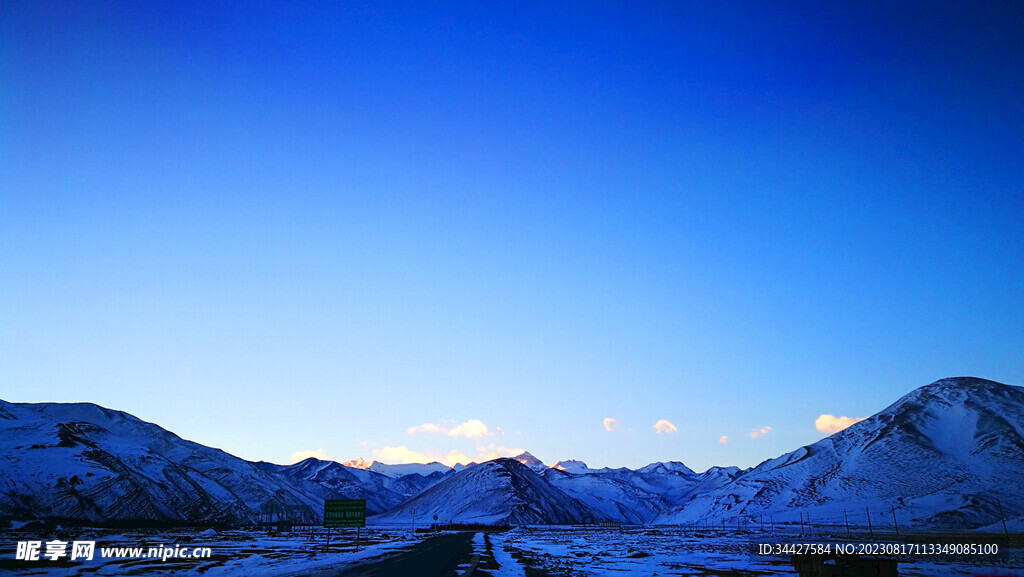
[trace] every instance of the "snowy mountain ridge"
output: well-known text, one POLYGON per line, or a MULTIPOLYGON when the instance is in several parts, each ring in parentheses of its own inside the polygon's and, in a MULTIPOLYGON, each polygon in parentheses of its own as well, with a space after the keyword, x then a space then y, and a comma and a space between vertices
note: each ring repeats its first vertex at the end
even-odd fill
POLYGON ((529 466, 514 458, 499 458, 458 472, 394 509, 370 519, 374 523, 412 522, 414 515, 419 515, 426 522, 436 516, 439 522, 498 524, 578 524, 609 520, 606 516, 595 512, 584 504, 549 484, 529 466))
POLYGON ((907 394, 882 411, 824 439, 738 473, 734 479, 656 517, 657 524, 747 519, 771 516, 776 520, 795 520, 799 515, 836 522, 849 514, 852 523, 865 524, 870 510, 893 513, 905 523, 927 528, 978 527, 998 522, 1000 506, 1008 517, 1024 514, 1024 389, 976 378, 965 377, 940 380, 907 394))
POLYGON ((0 403, 0 447, 5 459, 0 474, 0 519, 49 518, 98 524, 118 521, 242 525, 255 523, 266 510, 285 511, 295 521, 316 522, 327 498, 365 498, 369 512, 382 520, 404 522, 413 509, 464 522, 569 523, 614 520, 630 523, 683 524, 698 521, 756 520, 763 515, 785 522, 808 516, 819 521, 835 521, 851 511, 851 524, 864 524, 856 516, 865 510, 894 512, 904 523, 925 528, 994 526, 1001 508, 1009 520, 1024 515, 1024 388, 968 377, 941 380, 910 392, 880 412, 826 438, 744 470, 734 467, 713 467, 699 474, 677 461, 652 463, 638 469, 590 469, 583 461, 566 460, 549 467, 529 453, 468 466, 448 467, 440 463, 395 465, 360 460, 346 464, 309 459, 289 466, 250 462, 188 440, 128 414, 87 403, 0 403))
POLYGON ((0 486, 0 518, 31 519, 43 517, 92 522, 135 521, 240 525, 255 523, 264 511, 285 511, 297 521, 313 522, 321 516, 324 498, 365 498, 371 511, 385 511, 431 484, 430 480, 397 482, 377 473, 345 468, 339 464, 311 459, 289 467, 243 460, 223 451, 185 440, 162 428, 125 413, 89 403, 57 403, 17 404, 0 401, 0 454, 4 455, 0 486))

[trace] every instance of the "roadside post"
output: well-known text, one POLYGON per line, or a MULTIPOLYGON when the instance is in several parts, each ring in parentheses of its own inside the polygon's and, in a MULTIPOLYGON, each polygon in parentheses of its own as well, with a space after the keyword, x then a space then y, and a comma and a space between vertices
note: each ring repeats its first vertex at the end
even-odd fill
POLYGON ((328 529, 328 550, 330 541, 330 533, 332 528, 357 528, 356 543, 356 551, 359 551, 360 529, 365 526, 365 499, 338 499, 334 500, 325 500, 324 507, 323 526, 328 529))

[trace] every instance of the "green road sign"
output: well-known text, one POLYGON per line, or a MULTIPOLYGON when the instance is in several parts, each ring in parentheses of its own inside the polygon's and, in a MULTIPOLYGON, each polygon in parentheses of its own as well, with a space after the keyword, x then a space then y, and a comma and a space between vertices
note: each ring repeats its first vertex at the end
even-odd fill
POLYGON ((350 527, 365 527, 365 499, 343 499, 341 500, 325 500, 324 507, 324 516, 323 527, 327 528, 350 527))

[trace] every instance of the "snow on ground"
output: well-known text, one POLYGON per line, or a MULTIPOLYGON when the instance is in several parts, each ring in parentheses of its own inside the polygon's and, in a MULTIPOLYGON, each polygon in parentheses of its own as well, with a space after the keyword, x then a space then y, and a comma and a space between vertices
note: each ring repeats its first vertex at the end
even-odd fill
MULTIPOLYGON (((837 544, 845 540, 835 536, 802 537, 794 533, 769 534, 727 531, 690 531, 676 528, 618 529, 532 527, 514 529, 503 534, 490 534, 494 557, 502 569, 492 574, 500 577, 525 575, 524 567, 533 567, 552 576, 575 575, 598 577, 623 576, 736 574, 751 575, 796 575, 789 556, 758 555, 757 543, 800 543, 813 542, 837 544)), ((955 577, 979 575, 1024 576, 1024 548, 1004 552, 995 557, 976 556, 958 559, 916 556, 899 558, 899 575, 912 577, 936 576, 955 577)), ((892 540, 881 539, 852 541, 882 543, 892 540)))
POLYGON ((329 553, 325 551, 327 531, 321 528, 307 529, 280 535, 269 535, 261 531, 230 530, 212 533, 198 530, 142 530, 120 531, 86 528, 58 529, 48 534, 29 531, 11 531, 0 533, 0 574, 53 576, 58 577, 86 574, 102 576, 125 575, 200 575, 214 577, 270 576, 283 577, 299 573, 309 575, 384 555, 414 544, 420 540, 407 531, 361 530, 359 551, 355 549, 355 530, 332 531, 329 553), (193 548, 208 547, 212 550, 210 558, 192 559, 127 558, 123 557, 101 558, 101 548, 115 548, 158 547, 162 545, 193 548), (95 552, 93 561, 69 561, 67 557, 56 561, 45 558, 46 542, 56 539, 69 542, 75 540, 96 540, 95 552), (36 561, 15 561, 17 541, 43 540, 40 559, 36 561))
POLYGON ((508 544, 509 538, 518 532, 518 530, 513 530, 505 533, 490 535, 491 549, 494 560, 498 564, 499 568, 491 572, 492 577, 525 577, 525 572, 523 566, 518 563, 511 555, 508 544))
MULTIPOLYGON (((326 530, 302 530, 280 536, 250 531, 153 530, 121 531, 98 529, 58 529, 44 536, 25 527, 0 533, 0 574, 56 576, 199 575, 211 577, 272 576, 278 577, 321 576, 349 564, 386 555, 422 540, 407 530, 364 529, 360 551, 354 551, 354 531, 333 532, 331 553, 325 553, 326 530), (32 539, 45 541, 58 538, 64 540, 96 540, 97 558, 91 562, 48 561, 13 562, 16 542, 32 539), (212 548, 211 559, 98 559, 100 547, 154 547, 162 544, 212 548)), ((806 537, 786 528, 775 532, 700 530, 672 527, 599 528, 594 526, 540 526, 474 533, 472 558, 459 569, 462 574, 474 566, 481 577, 525 577, 529 575, 604 577, 685 575, 690 576, 727 575, 754 577, 764 575, 796 575, 787 555, 758 555, 758 543, 893 543, 893 535, 857 535, 850 539, 836 530, 822 530, 806 537)), ((995 557, 976 556, 957 559, 919 556, 899 557, 899 574, 903 577, 997 575, 1004 577, 1024 577, 1024 541, 1014 535, 1013 549, 1001 545, 1001 552, 995 557)), ((917 534, 901 542, 939 542, 943 537, 917 534)), ((981 536, 982 541, 998 541, 1002 535, 981 536)), ((964 534, 945 538, 971 538, 975 536, 964 534)))

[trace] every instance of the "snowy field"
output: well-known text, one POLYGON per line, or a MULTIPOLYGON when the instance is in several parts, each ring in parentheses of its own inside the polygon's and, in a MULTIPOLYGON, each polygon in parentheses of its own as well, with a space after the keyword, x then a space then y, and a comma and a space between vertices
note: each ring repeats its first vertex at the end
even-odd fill
MULTIPOLYGON (((330 552, 325 552, 326 530, 299 530, 282 536, 250 531, 147 530, 117 531, 106 529, 57 529, 47 536, 23 530, 0 532, 0 575, 200 575, 213 577, 261 575, 314 577, 416 545, 425 537, 405 529, 364 528, 359 552, 355 550, 355 531, 334 532, 330 552), (96 540, 96 555, 93 561, 47 560, 15 561, 16 542, 29 539, 96 540), (210 548, 212 556, 201 559, 100 558, 100 548, 155 547, 161 545, 210 548)), ((796 575, 787 555, 758 555, 758 543, 847 543, 843 536, 823 533, 803 538, 795 532, 699 531, 671 527, 607 529, 593 527, 541 526, 473 534, 473 555, 459 566, 459 573, 478 577, 647 576, 661 575, 722 576, 796 575)), ((1002 547, 998 556, 957 558, 898 556, 900 576, 1024 576, 1024 553, 1019 536, 1012 549, 1002 547)), ((888 538, 878 537, 870 542, 893 542, 888 538)), ((855 537, 852 542, 868 541, 867 536, 855 537)), ((922 542, 919 534, 910 541, 922 542)))
POLYGON ((58 529, 48 534, 30 531, 0 531, 0 575, 40 575, 60 577, 78 575, 201 575, 211 577, 227 577, 257 575, 287 576, 300 572, 307 576, 329 567, 335 569, 397 551, 421 540, 407 531, 362 529, 360 545, 356 552, 354 530, 333 531, 329 553, 325 550, 327 535, 326 529, 300 530, 281 535, 270 535, 260 531, 228 530, 223 532, 191 530, 142 530, 120 531, 105 529, 58 529), (30 539, 43 540, 43 555, 46 541, 56 539, 68 542, 74 540, 92 540, 96 542, 94 559, 90 561, 51 560, 41 556, 37 561, 15 561, 17 542, 30 539), (202 559, 100 558, 101 548, 115 548, 158 547, 162 545, 193 548, 210 547, 211 557, 202 559))
MULTIPOLYGON (((773 537, 763 533, 700 531, 696 532, 672 528, 605 530, 582 528, 565 528, 536 527, 513 529, 505 533, 492 533, 487 536, 496 566, 480 565, 493 577, 518 577, 538 573, 556 576, 623 576, 684 575, 693 576, 716 575, 730 576, 749 575, 796 575, 788 556, 764 556, 756 554, 758 543, 841 542, 839 538, 829 537, 801 538, 795 533, 777 533, 773 537)), ((970 576, 979 575, 1024 576, 1024 550, 1018 548, 1001 553, 995 557, 977 556, 965 559, 945 559, 918 557, 899 557, 899 576, 970 576)), ((877 539, 871 542, 883 543, 887 539, 877 539)))

